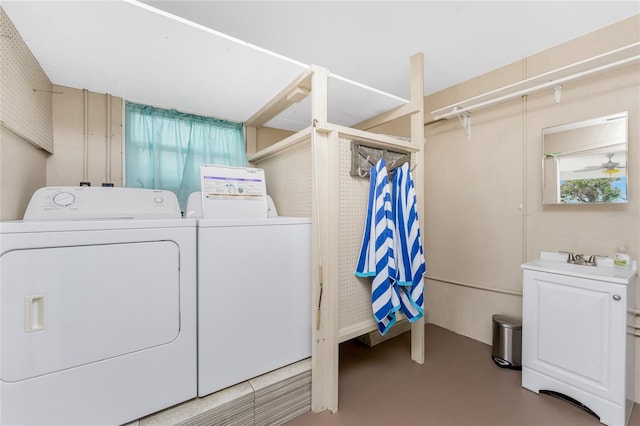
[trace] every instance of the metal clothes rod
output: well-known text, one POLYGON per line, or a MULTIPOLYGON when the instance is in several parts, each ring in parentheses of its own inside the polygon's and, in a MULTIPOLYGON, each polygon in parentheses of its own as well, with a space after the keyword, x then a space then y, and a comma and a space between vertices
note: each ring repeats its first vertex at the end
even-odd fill
POLYGON ((640 52, 636 51, 640 45, 640 41, 627 46, 548 72, 483 94, 431 112, 435 121, 458 116, 462 113, 467 112, 503 102, 532 93, 550 87, 558 86, 565 82, 636 62, 640 59, 640 52), (558 78, 553 77, 568 71, 604 60, 611 61, 611 57, 622 54, 627 54, 631 52, 632 56, 625 57, 582 71, 558 78), (538 81, 546 82, 528 87, 538 81), (500 96, 499 92, 510 92, 500 96))

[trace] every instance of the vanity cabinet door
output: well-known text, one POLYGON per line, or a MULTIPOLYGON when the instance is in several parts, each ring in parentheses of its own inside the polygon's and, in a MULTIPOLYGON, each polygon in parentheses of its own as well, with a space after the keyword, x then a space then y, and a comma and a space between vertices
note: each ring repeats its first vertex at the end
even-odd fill
POLYGON ((625 399, 625 350, 627 287, 620 284, 536 271, 525 270, 523 288, 523 366, 620 405, 625 399))

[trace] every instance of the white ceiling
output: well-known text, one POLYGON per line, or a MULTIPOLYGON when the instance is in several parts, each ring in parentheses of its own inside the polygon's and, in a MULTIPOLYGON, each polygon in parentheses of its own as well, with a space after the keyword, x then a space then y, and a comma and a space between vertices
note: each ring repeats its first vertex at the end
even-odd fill
MULTIPOLYGON (((330 122, 351 125, 398 105, 409 98, 409 57, 419 51, 425 55, 425 95, 435 92, 639 13, 639 1, 317 1, 136 1, 31 2, 2 0, 2 6, 53 83, 118 96, 136 102, 237 121, 245 121, 311 64, 323 66, 344 79, 333 78, 330 82, 330 122), (346 82, 345 78, 393 95, 386 96, 346 82)), ((269 125, 295 130, 308 126, 309 104, 303 100, 269 125)))

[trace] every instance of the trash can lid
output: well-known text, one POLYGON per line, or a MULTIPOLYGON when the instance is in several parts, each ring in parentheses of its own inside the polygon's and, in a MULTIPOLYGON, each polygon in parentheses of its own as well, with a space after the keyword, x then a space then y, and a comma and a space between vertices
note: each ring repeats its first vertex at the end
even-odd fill
POLYGON ((498 314, 494 314, 493 317, 493 321, 497 322, 500 326, 507 328, 520 329, 522 326, 521 320, 516 319, 503 315, 498 314))

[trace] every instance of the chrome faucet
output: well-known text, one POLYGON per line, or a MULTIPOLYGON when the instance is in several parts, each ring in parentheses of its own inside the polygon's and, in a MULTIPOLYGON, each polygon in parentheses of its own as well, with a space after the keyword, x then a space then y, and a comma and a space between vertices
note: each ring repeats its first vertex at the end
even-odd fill
POLYGON ((586 260, 584 254, 575 254, 571 252, 563 251, 559 252, 567 254, 567 263, 579 265, 592 266, 597 266, 597 257, 608 257, 604 255, 591 255, 586 260))
POLYGON ((586 262, 583 254, 575 254, 573 263, 579 265, 585 265, 586 262))
MULTIPOLYGON (((573 252, 561 251, 560 252, 560 253, 564 253, 568 255, 567 258, 567 263, 574 264, 576 263, 576 256, 573 252)), ((577 256, 581 256, 583 255, 579 255, 577 256)))
POLYGON ((609 256, 603 255, 590 255, 588 259, 585 264, 588 266, 597 266, 597 258, 605 258, 609 256))

